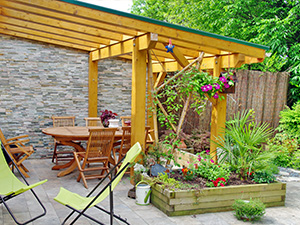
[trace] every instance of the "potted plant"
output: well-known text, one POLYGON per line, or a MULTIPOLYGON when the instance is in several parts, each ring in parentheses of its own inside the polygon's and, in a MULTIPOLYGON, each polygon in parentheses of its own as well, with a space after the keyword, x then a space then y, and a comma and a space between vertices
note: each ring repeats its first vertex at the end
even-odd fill
POLYGON ((100 117, 103 125, 104 127, 108 127, 109 125, 109 120, 111 119, 115 119, 118 114, 108 110, 104 110, 99 112, 101 112, 101 113, 100 117))
POLYGON ((247 221, 256 221, 260 219, 265 213, 265 205, 258 199, 253 199, 247 200, 237 199, 232 206, 232 207, 234 210, 236 218, 240 220, 247 221))

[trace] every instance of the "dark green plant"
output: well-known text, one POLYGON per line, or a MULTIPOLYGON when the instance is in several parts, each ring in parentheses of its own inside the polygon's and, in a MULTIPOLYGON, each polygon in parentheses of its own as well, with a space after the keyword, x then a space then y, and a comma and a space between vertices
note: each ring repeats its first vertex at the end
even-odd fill
POLYGON ((289 166, 291 162, 292 158, 287 150, 283 149, 277 152, 276 153, 276 158, 275 156, 273 163, 274 161, 274 164, 281 167, 285 167, 285 168, 289 166))
POLYGON ((276 179, 276 178, 273 174, 272 172, 266 171, 258 171, 260 172, 255 172, 253 175, 253 179, 251 179, 257 183, 273 183, 276 179))
POLYGON ((284 134, 286 137, 286 139, 294 139, 298 141, 298 144, 300 144, 300 101, 295 104, 294 104, 292 108, 286 107, 286 109, 285 109, 280 112, 280 115, 279 126, 275 129, 281 132, 280 133, 276 135, 284 134))
POLYGON ((237 199, 239 200, 235 200, 234 205, 233 203, 232 207, 234 210, 236 218, 240 220, 247 221, 256 221, 260 219, 265 213, 265 205, 258 199, 253 199, 255 200, 250 199, 249 201, 245 200, 237 199))
POLYGON ((300 151, 297 151, 293 152, 292 158, 289 166, 293 168, 294 169, 300 169, 300 151))
POLYGON ((226 126, 225 133, 224 137, 218 137, 216 143, 218 147, 219 161, 221 163, 226 163, 230 165, 231 170, 239 174, 242 179, 246 178, 250 172, 255 171, 258 167, 261 171, 265 166, 266 168, 273 157, 274 159, 274 154, 270 151, 264 151, 262 144, 270 137, 273 132, 273 129, 269 127, 269 123, 257 123, 255 120, 255 114, 253 110, 246 110, 240 113, 239 111, 231 120, 226 122, 226 126))
POLYGON ((197 160, 191 163, 190 164, 190 168, 194 169, 196 175, 207 179, 209 181, 205 184, 209 187, 212 187, 221 186, 225 184, 228 179, 230 175, 230 171, 227 165, 221 164, 217 165, 205 152, 202 152, 197 154, 197 160), (219 179, 226 180, 223 182, 218 182, 216 186, 214 182, 218 180, 219 179))
POLYGON ((155 184, 159 184, 163 186, 162 187, 164 190, 165 188, 170 189, 174 189, 179 188, 181 187, 181 183, 173 178, 170 178, 168 174, 166 173, 159 173, 158 176, 153 178, 151 184, 151 185, 155 184))

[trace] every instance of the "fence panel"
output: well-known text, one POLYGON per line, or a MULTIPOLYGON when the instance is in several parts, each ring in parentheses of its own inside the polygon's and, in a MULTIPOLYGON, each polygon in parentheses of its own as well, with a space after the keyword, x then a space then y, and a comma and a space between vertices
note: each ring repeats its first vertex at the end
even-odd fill
MULTIPOLYGON (((279 112, 284 109, 287 102, 287 94, 289 78, 289 74, 284 72, 275 73, 255 71, 242 70, 237 72, 238 81, 236 85, 236 92, 233 94, 228 94, 227 103, 227 114, 226 116, 227 120, 237 112, 246 109, 254 109, 256 116, 256 120, 259 122, 268 122, 272 127, 276 128, 279 123, 279 112)), ((183 129, 185 133, 191 133, 194 129, 210 130, 211 105, 208 101, 205 111, 200 116, 193 112, 188 112, 183 129)))

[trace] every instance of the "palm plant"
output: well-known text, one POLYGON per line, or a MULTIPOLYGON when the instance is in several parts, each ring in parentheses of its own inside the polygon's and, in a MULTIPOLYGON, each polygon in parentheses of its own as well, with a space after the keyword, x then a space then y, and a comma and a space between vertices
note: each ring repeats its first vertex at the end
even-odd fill
POLYGON ((255 114, 253 110, 246 110, 236 114, 230 121, 226 122, 225 134, 223 138, 218 136, 216 143, 218 147, 220 152, 218 152, 219 158, 219 163, 226 163, 230 165, 232 171, 239 173, 240 177, 244 178, 251 173, 254 169, 259 170, 263 170, 269 164, 265 162, 269 160, 273 157, 271 152, 264 151, 262 145, 269 138, 273 132, 273 129, 269 127, 269 123, 257 123, 255 120, 255 114))

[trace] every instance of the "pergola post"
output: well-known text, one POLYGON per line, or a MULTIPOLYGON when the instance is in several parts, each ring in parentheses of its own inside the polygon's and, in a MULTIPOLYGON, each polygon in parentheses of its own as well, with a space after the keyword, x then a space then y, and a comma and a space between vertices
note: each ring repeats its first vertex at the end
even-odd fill
MULTIPOLYGON (((213 105, 212 103, 211 124, 211 133, 210 140, 211 138, 210 149, 210 154, 213 158, 213 159, 216 164, 218 159, 217 156, 217 151, 216 153, 217 145, 213 141, 217 141, 217 137, 223 135, 226 119, 226 112, 227 94, 220 94, 225 98, 222 100, 217 99, 213 105)), ((214 62, 213 76, 218 78, 222 69, 221 57, 220 56, 216 56, 214 62)))
POLYGON ((145 120, 146 112, 145 114, 146 100, 146 72, 147 64, 146 62, 147 50, 139 50, 139 43, 138 39, 134 39, 133 43, 132 60, 132 92, 131 115, 131 143, 133 144, 139 141, 144 151, 145 145, 145 120))
POLYGON ((89 96, 88 99, 88 116, 91 117, 97 117, 97 108, 98 90, 98 59, 97 61, 93 61, 93 56, 91 51, 89 54, 89 72, 88 91, 89 96))

